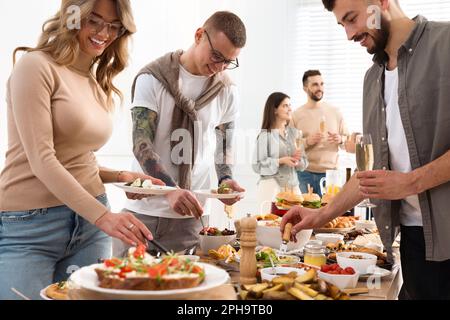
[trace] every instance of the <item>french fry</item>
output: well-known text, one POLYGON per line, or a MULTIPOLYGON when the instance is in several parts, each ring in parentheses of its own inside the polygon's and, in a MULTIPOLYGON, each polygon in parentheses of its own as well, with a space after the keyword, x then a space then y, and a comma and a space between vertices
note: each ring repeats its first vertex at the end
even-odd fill
POLYGON ((263 294, 263 291, 269 287, 269 283, 262 283, 256 285, 249 291, 249 295, 256 298, 261 298, 263 294))
POLYGON ((327 283, 328 291, 329 295, 332 299, 337 300, 339 297, 341 293, 338 287, 329 283, 327 283))
POLYGON ((244 285, 240 286, 243 287, 241 288, 247 291, 251 291, 254 286, 255 288, 256 284, 251 284, 249 285, 244 285))
POLYGON ((262 299, 265 300, 295 300, 295 299, 292 295, 285 291, 271 291, 269 292, 264 292, 263 295, 262 299))
POLYGON ((295 280, 295 282, 303 284, 303 283, 307 283, 312 282, 317 278, 317 273, 315 269, 309 269, 305 274, 298 276, 295 280))
POLYGON ((313 298, 314 298, 320 293, 316 291, 301 284, 297 283, 295 285, 295 288, 297 288, 304 292, 305 293, 309 296, 313 298))
POLYGON ((293 285, 295 281, 293 278, 285 276, 280 276, 282 277, 277 277, 272 279, 272 282, 277 285, 277 284, 281 284, 285 286, 289 287, 293 285))
POLYGON ((247 300, 248 295, 249 291, 245 290, 241 290, 239 293, 240 299, 243 300, 247 300))
POLYGON ((284 289, 284 285, 282 284, 277 284, 270 288, 263 290, 263 292, 264 294, 268 292, 276 291, 280 291, 284 289))
POLYGON ((290 294, 296 298, 300 300, 313 300, 313 298, 308 295, 301 290, 295 287, 293 287, 289 289, 288 292, 290 294))
POLYGON ((346 294, 345 293, 341 293, 338 299, 339 300, 350 300, 350 297, 346 294))
POLYGON ((320 293, 326 295, 328 291, 327 282, 322 279, 319 278, 317 281, 317 288, 313 288, 316 290, 320 293))

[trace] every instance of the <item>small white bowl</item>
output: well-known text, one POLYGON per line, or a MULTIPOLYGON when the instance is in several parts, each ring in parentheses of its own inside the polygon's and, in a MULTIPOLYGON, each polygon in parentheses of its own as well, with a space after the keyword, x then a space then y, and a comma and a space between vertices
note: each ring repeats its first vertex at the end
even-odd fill
MULTIPOLYGON (((266 226, 266 221, 259 221, 257 227, 256 232, 257 240, 260 245, 270 247, 275 249, 279 249, 282 242, 282 235, 279 226, 266 226)), ((311 236, 313 229, 299 231, 297 235, 297 242, 292 242, 292 241, 287 244, 287 251, 294 251, 302 249, 309 240, 311 236)))
POLYGON ((320 233, 315 235, 315 239, 316 239, 323 242, 321 243, 326 246, 326 245, 331 243, 335 244, 344 239, 344 235, 340 234, 332 233, 320 233))
POLYGON ((371 220, 356 220, 355 222, 355 226, 356 230, 361 230, 366 229, 373 230, 377 228, 375 221, 371 220))
POLYGON ((268 268, 264 268, 260 270, 261 276, 261 280, 264 281, 271 281, 273 278, 281 276, 286 275, 292 272, 296 272, 298 276, 303 275, 306 271, 303 269, 288 267, 270 267, 268 268))
POLYGON ((372 254, 357 252, 338 252, 336 255, 339 266, 344 269, 348 267, 352 267, 355 271, 362 275, 369 273, 375 268, 377 260, 377 256, 372 254), (349 258, 352 256, 361 256, 363 259, 349 258))
POLYGON ((218 236, 199 235, 200 239, 200 246, 201 250, 204 255, 208 255, 208 251, 211 250, 216 250, 221 247, 220 246, 232 243, 236 238, 236 234, 232 234, 234 235, 218 236))
POLYGON ((357 285, 359 277, 359 273, 355 270, 355 274, 351 275, 331 274, 320 271, 318 271, 318 276, 322 279, 332 284, 333 284, 342 290, 342 289, 355 288, 357 285))

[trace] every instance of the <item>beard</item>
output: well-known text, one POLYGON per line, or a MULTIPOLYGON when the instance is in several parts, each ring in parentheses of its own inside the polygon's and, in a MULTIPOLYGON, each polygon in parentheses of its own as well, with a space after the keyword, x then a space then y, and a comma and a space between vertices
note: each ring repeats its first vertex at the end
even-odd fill
POLYGON ((311 99, 316 102, 318 102, 322 100, 323 98, 323 92, 319 92, 313 93, 314 92, 309 92, 308 94, 311 99))
POLYGON ((373 40, 375 45, 371 48, 367 48, 368 53, 371 54, 383 54, 387 45, 390 34, 390 27, 389 23, 385 17, 381 16, 381 22, 380 29, 376 29, 374 34, 373 35, 369 35, 373 40))

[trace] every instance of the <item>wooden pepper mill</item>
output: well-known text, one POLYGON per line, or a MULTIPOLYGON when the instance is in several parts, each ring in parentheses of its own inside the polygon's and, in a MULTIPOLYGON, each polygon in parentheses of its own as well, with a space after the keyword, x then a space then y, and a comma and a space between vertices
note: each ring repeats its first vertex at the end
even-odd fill
POLYGON ((240 283, 244 285, 249 284, 253 284, 257 283, 257 277, 256 279, 257 269, 257 263, 255 253, 255 249, 257 244, 257 240, 256 233, 257 222, 256 218, 248 214, 246 218, 241 219, 240 225, 241 229, 241 233, 240 242, 242 253, 240 261, 240 283))

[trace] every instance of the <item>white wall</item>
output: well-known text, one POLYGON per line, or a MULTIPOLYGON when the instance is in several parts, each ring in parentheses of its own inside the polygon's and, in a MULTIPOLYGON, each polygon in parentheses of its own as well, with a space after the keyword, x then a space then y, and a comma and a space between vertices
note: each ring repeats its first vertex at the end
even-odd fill
MULTIPOLYGON (((241 100, 241 115, 237 128, 253 129, 254 134, 244 140, 240 140, 238 153, 245 154, 248 161, 253 149, 256 132, 260 125, 264 103, 268 95, 274 91, 286 91, 289 86, 287 75, 289 68, 289 25, 297 0, 158 0, 133 0, 132 4, 138 29, 133 42, 130 67, 118 77, 117 84, 125 94, 128 103, 131 83, 136 73, 142 66, 166 52, 180 48, 187 49, 193 41, 195 30, 213 13, 218 10, 230 10, 239 15, 246 24, 248 32, 248 43, 240 57, 241 67, 229 73, 240 88, 241 100)), ((15 47, 25 45, 34 46, 36 42, 43 22, 57 11, 60 1, 50 0, 31 1, 27 0, 0 0, 0 30, 2 30, 2 39, 0 46, 0 169, 3 165, 3 158, 6 147, 6 122, 5 85, 12 67, 11 53, 15 47)), ((127 169, 131 161, 131 122, 127 105, 116 112, 115 129, 110 142, 97 154, 101 164, 119 169, 127 169)), ((240 216, 256 211, 254 203, 257 176, 252 172, 250 163, 239 163, 236 168, 236 177, 248 191, 247 198, 237 206, 236 215, 240 216)), ((121 209, 124 198, 121 192, 113 187, 107 186, 113 210, 121 209)), ((213 224, 223 226, 226 222, 221 207, 216 203, 213 207, 213 224)))

